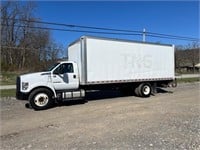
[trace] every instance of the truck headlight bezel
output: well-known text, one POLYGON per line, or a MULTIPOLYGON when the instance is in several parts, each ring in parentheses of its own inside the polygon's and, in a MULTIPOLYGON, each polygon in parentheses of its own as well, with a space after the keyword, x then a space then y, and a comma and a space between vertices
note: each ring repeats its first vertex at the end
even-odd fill
POLYGON ((27 90, 29 86, 29 83, 27 82, 22 82, 22 90, 27 90))

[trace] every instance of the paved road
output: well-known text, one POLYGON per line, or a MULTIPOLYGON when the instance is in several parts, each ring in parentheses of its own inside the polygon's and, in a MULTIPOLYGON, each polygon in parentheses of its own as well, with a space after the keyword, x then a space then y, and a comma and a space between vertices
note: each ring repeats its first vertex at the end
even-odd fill
POLYGON ((183 74, 179 76, 176 76, 176 78, 195 78, 199 77, 200 79, 200 74, 183 74))
POLYGON ((91 93, 87 96, 88 102, 83 104, 77 102, 65 103, 64 104, 45 111, 35 111, 31 109, 25 108, 26 101, 18 101, 14 98, 4 98, 0 99, 1 105, 0 113, 1 115, 1 131, 0 135, 1 141, 1 149, 6 150, 20 150, 31 149, 38 150, 42 149, 63 150, 67 149, 72 150, 94 150, 98 149, 102 150, 107 149, 118 150, 131 150, 135 149, 144 150, 176 150, 174 149, 200 150, 200 102, 199 83, 194 83, 192 84, 179 84, 177 88, 160 89, 158 94, 149 98, 141 98, 133 96, 124 97, 118 92, 97 92, 91 93))
POLYGON ((1 85, 0 88, 0 90, 5 89, 5 90, 8 89, 16 89, 16 85, 1 85))

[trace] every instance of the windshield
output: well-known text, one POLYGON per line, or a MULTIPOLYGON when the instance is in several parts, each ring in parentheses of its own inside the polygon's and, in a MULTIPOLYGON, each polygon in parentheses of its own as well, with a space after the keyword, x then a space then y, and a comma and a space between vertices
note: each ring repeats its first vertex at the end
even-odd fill
POLYGON ((47 71, 51 71, 60 63, 55 63, 54 65, 50 66, 47 70, 47 71))

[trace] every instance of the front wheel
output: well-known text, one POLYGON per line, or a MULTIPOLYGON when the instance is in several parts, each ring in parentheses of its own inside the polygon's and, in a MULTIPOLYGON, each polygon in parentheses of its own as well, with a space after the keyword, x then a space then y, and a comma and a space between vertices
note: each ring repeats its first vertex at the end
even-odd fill
POLYGON ((32 108, 36 110, 43 110, 49 108, 53 106, 54 102, 52 98, 53 96, 52 92, 47 89, 43 88, 38 88, 40 89, 37 89, 32 92, 31 93, 29 97, 29 102, 32 108))

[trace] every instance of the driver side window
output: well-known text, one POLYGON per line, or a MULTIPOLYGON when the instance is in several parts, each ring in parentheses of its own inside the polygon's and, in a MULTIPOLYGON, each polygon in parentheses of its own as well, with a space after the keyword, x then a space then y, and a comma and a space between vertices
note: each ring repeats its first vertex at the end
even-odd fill
POLYGON ((55 69, 53 73, 55 74, 59 74, 72 73, 74 72, 73 68, 73 64, 71 63, 64 63, 66 64, 61 64, 56 70, 55 69))

